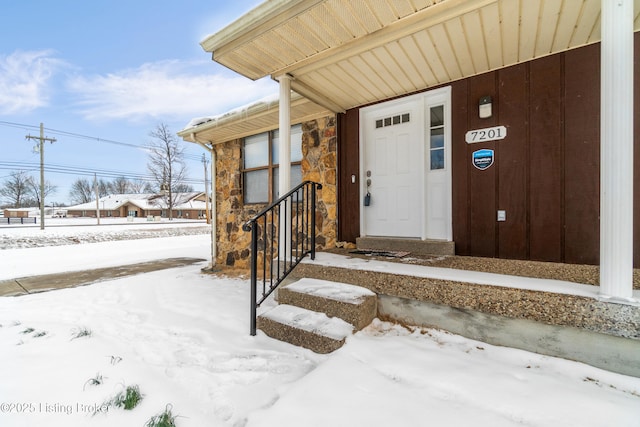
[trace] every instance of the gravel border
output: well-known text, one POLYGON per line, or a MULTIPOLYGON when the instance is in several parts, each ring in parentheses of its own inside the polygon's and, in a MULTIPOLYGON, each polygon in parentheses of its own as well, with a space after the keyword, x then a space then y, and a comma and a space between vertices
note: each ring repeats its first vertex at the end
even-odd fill
MULTIPOLYGON (((560 280, 590 285, 599 286, 599 266, 579 264, 569 264, 535 261, 505 259, 461 256, 425 256, 410 254, 403 257, 385 257, 351 253, 350 249, 337 248, 325 251, 342 255, 367 259, 376 259, 391 262, 475 271, 536 278, 560 280)), ((640 291, 640 269, 633 269, 633 288, 640 291)))

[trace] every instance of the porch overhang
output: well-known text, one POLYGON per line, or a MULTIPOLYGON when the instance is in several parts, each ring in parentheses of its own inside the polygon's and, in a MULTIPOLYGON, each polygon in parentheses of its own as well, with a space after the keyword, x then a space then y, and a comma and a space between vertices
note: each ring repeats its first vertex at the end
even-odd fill
MULTIPOLYGON (((225 28, 201 41, 202 48, 212 53, 213 60, 253 80, 268 76, 274 78, 286 74, 291 76, 291 89, 334 112, 342 112, 348 109, 408 94, 464 78, 600 41, 601 0, 391 0, 377 2, 344 0, 272 0, 264 3, 225 28)), ((635 0, 634 31, 640 28, 638 16, 640 0, 635 0)))
MULTIPOLYGON (((195 119, 177 134, 186 141, 197 143, 218 144, 278 128, 279 106, 279 97, 275 95, 245 106, 238 108, 218 116, 195 119)), ((332 112, 325 108, 296 93, 291 94, 291 122, 295 124, 329 115, 332 112)))

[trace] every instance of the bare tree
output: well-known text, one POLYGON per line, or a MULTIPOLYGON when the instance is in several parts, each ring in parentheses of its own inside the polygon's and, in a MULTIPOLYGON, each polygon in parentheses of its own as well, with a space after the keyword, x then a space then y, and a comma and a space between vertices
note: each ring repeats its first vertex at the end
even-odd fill
POLYGON ((126 177, 122 176, 117 178, 115 178, 109 185, 111 195, 112 194, 126 194, 130 192, 131 183, 126 177))
POLYGON ((133 193, 149 193, 153 192, 153 189, 150 183, 140 179, 135 179, 137 180, 130 181, 130 191, 133 193))
POLYGON ((24 171, 15 171, 10 173, 9 178, 4 181, 4 185, 0 190, 0 195, 6 198, 7 200, 13 207, 18 208, 22 207, 29 194, 29 175, 24 171))
POLYGON ((177 193, 185 193, 194 192, 194 189, 192 185, 186 184, 179 184, 174 187, 173 191, 177 193))
MULTIPOLYGON (((27 193, 32 201, 33 200, 36 206, 40 206, 40 183, 30 175, 27 180, 28 189, 27 193)), ((53 194, 57 192, 57 186, 53 185, 48 181, 45 181, 44 186, 44 199, 53 194)))
POLYGON ((71 184, 71 189, 69 195, 70 199, 78 204, 87 203, 93 200, 94 195, 93 186, 91 182, 87 179, 83 178, 79 178, 71 184))
MULTIPOLYGON (((111 194, 111 183, 103 179, 99 179, 101 180, 98 180, 98 191, 99 197, 103 197, 108 195, 111 194)), ((92 184, 92 188, 94 191, 93 182, 92 184)), ((95 196, 95 190, 93 195, 95 196)))
POLYGON ((149 143, 148 150, 149 150, 147 168, 150 173, 153 177, 158 189, 165 194, 165 201, 169 211, 169 219, 172 219, 172 214, 173 208, 176 203, 176 189, 179 185, 183 184, 186 177, 187 170, 183 158, 184 147, 178 143, 177 137, 169 131, 168 125, 161 123, 149 134, 154 139, 149 143))

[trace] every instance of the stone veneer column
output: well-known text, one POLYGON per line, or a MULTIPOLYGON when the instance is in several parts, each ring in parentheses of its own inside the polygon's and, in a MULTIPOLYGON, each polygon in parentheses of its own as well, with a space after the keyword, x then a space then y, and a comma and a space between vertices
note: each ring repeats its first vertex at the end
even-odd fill
POLYGON ((244 209, 241 186, 241 170, 242 166, 241 151, 241 140, 236 140, 215 146, 217 161, 216 170, 217 218, 217 264, 242 268, 247 268, 250 243, 250 234, 242 231, 242 223, 257 211, 244 209))
POLYGON ((334 248, 337 238, 337 156, 336 120, 334 115, 304 123, 302 127, 303 132, 302 151, 303 155, 302 166, 302 179, 317 182, 323 185, 319 192, 318 205, 319 213, 316 218, 317 244, 320 248, 334 248))

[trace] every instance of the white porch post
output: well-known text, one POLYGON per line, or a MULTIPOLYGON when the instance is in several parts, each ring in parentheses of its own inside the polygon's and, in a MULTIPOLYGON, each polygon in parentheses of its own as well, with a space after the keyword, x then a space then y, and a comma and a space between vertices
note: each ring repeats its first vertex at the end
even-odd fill
MULTIPOLYGON (((278 77, 279 85, 279 157, 278 161, 279 167, 279 176, 278 198, 287 193, 291 188, 291 117, 291 76, 285 74, 278 77)), ((286 209, 280 212, 279 252, 282 259, 286 258, 287 252, 291 249, 287 241, 285 231, 290 230, 291 216, 291 207, 289 203, 286 209)))
POLYGON ((633 290, 633 59, 634 55, 633 44, 633 0, 602 0, 601 5, 601 157, 600 185, 600 294, 604 297, 625 300, 632 300, 633 290))
POLYGON ((279 195, 281 196, 290 190, 291 174, 291 162, 290 158, 291 146, 291 121, 290 117, 291 101, 291 77, 288 75, 283 75, 278 78, 280 91, 279 92, 279 157, 278 161, 279 165, 279 195))

